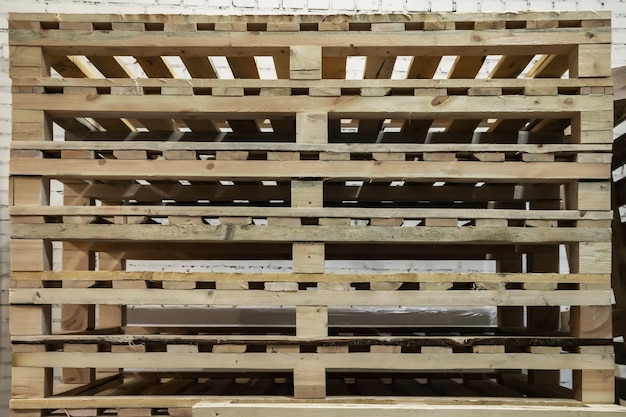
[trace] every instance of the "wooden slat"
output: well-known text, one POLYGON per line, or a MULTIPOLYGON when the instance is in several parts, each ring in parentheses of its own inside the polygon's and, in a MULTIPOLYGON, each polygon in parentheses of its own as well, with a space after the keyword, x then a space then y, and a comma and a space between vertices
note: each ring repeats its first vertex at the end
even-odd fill
POLYGON ((552 291, 509 290, 503 291, 464 291, 452 297, 450 291, 319 291, 277 292, 268 291, 214 290, 183 290, 83 289, 61 289, 51 288, 27 289, 10 289, 10 301, 14 304, 69 304, 74 303, 91 304, 184 305, 224 305, 257 306, 283 305, 318 306, 321 301, 330 306, 352 305, 357 306, 449 306, 520 305, 609 305, 611 292, 597 290, 575 291, 570 290, 552 291))
POLYGON ((303 404, 289 404, 237 403, 233 402, 215 403, 202 402, 194 406, 194 416, 201 417, 212 417, 217 413, 224 417, 235 417, 245 414, 253 413, 281 417, 297 415, 304 417, 318 417, 322 415, 334 417, 347 417, 355 415, 366 417, 373 417, 383 415, 391 417, 407 416, 434 417, 444 415, 452 417, 478 416, 487 417, 515 417, 520 416, 537 417, 549 414, 555 417, 575 416, 580 417, 592 417, 606 415, 619 415, 623 412, 619 406, 575 406, 571 407, 549 406, 540 406, 535 408, 524 404, 516 405, 455 405, 405 404, 401 403, 378 405, 364 403, 354 404, 331 404, 325 403, 303 404))
POLYGON ((334 97, 318 97, 313 100, 305 96, 272 97, 262 96, 245 97, 247 107, 242 110, 240 97, 192 96, 99 96, 97 101, 84 96, 18 94, 13 97, 14 109, 31 110, 47 110, 53 116, 134 117, 174 117, 187 114, 194 109, 202 109, 201 117, 233 117, 233 113, 239 112, 238 119, 262 118, 274 115, 291 115, 296 112, 311 112, 340 113, 342 118, 365 118, 380 117, 382 112, 386 117, 407 119, 432 117, 444 111, 450 115, 463 114, 464 118, 482 117, 523 118, 541 117, 568 118, 575 112, 598 111, 611 111, 613 104, 609 96, 551 96, 542 98, 540 107, 535 103, 538 98, 531 96, 497 96, 498 106, 494 108, 494 97, 484 96, 451 96, 434 99, 430 97, 353 97, 338 100, 334 97))
MULTIPOLYGON (((79 48, 86 56, 106 50, 109 54, 125 56, 142 54, 146 56, 167 55, 173 48, 167 46, 172 44, 189 54, 200 55, 200 49, 209 55, 223 55, 224 48, 241 48, 240 53, 246 52, 251 55, 270 55, 275 48, 284 48, 293 45, 324 45, 324 47, 350 50, 354 48, 383 48, 391 54, 420 56, 435 50, 443 55, 462 55, 467 53, 468 31, 426 31, 419 34, 419 43, 414 36, 406 36, 405 32, 357 32, 353 31, 317 32, 313 35, 308 31, 288 33, 266 32, 210 33, 211 42, 208 46, 206 32, 185 33, 183 37, 175 33, 159 32, 118 31, 114 37, 105 31, 93 31, 77 37, 70 31, 53 31, 15 30, 10 33, 10 43, 19 46, 38 45, 45 47, 55 47, 59 53, 71 52, 79 48), (150 50, 138 51, 137 47, 145 46, 146 39, 150 39, 151 45, 165 45, 161 47, 151 46, 150 50), (272 47, 250 47, 264 44, 272 47)), ((505 38, 499 30, 483 31, 480 35, 480 41, 473 42, 471 47, 480 48, 480 52, 487 55, 513 55, 559 53, 564 45, 611 43, 611 27, 596 27, 570 31, 510 31, 505 38)), ((337 51, 342 55, 346 55, 345 51, 337 51)))
POLYGON ((137 62, 141 67, 149 78, 174 78, 172 69, 169 64, 165 61, 163 57, 159 56, 138 56, 134 58, 138 61, 137 62))
POLYGON ((273 161, 185 161, 147 160, 126 161, 122 160, 44 160, 14 159, 11 165, 11 175, 40 175, 61 179, 87 179, 116 180, 127 179, 166 180, 170 178, 185 178, 189 180, 204 180, 229 178, 236 179, 285 179, 294 177, 327 178, 354 180, 376 178, 380 181, 403 179, 419 179, 423 181, 449 181, 456 180, 460 182, 492 181, 497 182, 560 182, 566 180, 576 180, 580 178, 602 180, 607 177, 611 165, 594 163, 582 164, 575 164, 564 162, 538 162, 531 164, 520 162, 504 162, 496 165, 488 162, 429 162, 417 163, 413 161, 273 161))
POLYGON ((95 353, 73 352, 30 352, 28 353, 14 353, 13 358, 13 367, 46 367, 52 364, 61 367, 75 366, 80 367, 98 366, 133 367, 140 363, 147 368, 198 368, 222 370, 238 369, 261 370, 287 370, 296 369, 309 361, 316 366, 339 370, 366 370, 377 369, 409 371, 426 370, 437 370, 441 368, 441 363, 445 363, 447 368, 456 369, 482 369, 494 367, 505 361, 508 367, 515 369, 543 369, 552 370, 565 369, 600 370, 611 369, 614 365, 610 355, 586 354, 531 354, 525 353, 491 354, 442 353, 426 354, 348 353, 319 354, 285 353, 227 353, 223 354, 187 353, 183 355, 172 355, 165 352, 116 353, 103 352, 95 353))

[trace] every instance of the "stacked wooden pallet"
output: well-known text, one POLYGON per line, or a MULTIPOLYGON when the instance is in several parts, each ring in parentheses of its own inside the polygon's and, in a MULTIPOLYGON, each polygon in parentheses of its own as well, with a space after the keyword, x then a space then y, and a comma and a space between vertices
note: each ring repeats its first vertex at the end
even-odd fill
POLYGON ((611 252, 610 159, 613 121, 610 70, 610 14, 552 13, 338 16, 247 16, 11 15, 9 20, 13 109, 11 177, 11 330, 14 353, 11 410, 14 415, 156 415, 232 416, 239 415, 442 415, 595 415, 624 413, 614 403, 614 365, 611 336, 611 252), (484 328, 398 326, 338 328, 329 321, 329 308, 373 307, 390 313, 399 307, 480 307, 498 307, 498 324, 484 328), (130 306, 205 307, 281 307, 293 312, 293 323, 272 323, 263 328, 143 327, 126 322, 130 306), (477 260, 493 265, 493 272, 432 272, 334 273, 327 266, 334 260, 477 260), (275 273, 173 272, 127 271, 130 260, 234 260, 288 260, 292 267, 275 273), (352 57, 366 57, 362 76, 345 79, 352 57), (64 184, 63 205, 49 204, 51 181, 64 184), (270 57, 276 80, 259 76, 260 57, 270 57), (61 330, 52 327, 51 311, 61 304, 61 330), (572 371, 572 387, 559 385, 562 370, 572 371), (497 62, 487 77, 479 75, 487 57, 497 62), (405 78, 392 77, 402 59, 408 64, 405 78), (436 75, 451 56, 455 59, 445 78, 436 75), (188 77, 180 77, 172 63, 183 65, 188 77), (216 66, 221 57, 233 79, 216 66), (561 251, 567 254, 568 266, 560 266, 561 251), (560 318, 569 306, 570 321, 560 318), (52 140, 60 130, 64 140, 52 140))

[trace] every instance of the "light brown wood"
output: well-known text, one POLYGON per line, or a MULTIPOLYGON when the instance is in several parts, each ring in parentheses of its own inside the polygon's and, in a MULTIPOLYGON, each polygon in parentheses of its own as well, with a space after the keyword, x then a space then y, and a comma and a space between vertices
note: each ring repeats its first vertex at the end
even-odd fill
MULTIPOLYGON (((13 239, 30 241, 45 237, 52 240, 75 241, 89 241, 96 240, 124 242, 141 241, 145 242, 170 241, 218 242, 227 240, 235 242, 308 242, 312 244, 363 242, 379 242, 384 244, 399 243, 428 243, 433 241, 477 244, 475 242, 504 243, 576 243, 581 242, 597 244, 594 250, 598 256, 610 253, 610 243, 610 230, 603 228, 510 228, 438 227, 386 227, 316 226, 307 227, 230 225, 228 227, 205 225, 153 225, 149 224, 111 225, 76 225, 69 229, 61 225, 15 224, 13 230, 13 239)), ((593 246, 585 245, 587 249, 593 246)), ((319 253, 319 248, 314 252, 319 253)))
POLYGON ((417 163, 410 161, 209 161, 136 160, 132 161, 119 160, 93 161, 65 160, 56 161, 49 159, 36 161, 28 159, 15 159, 12 163, 12 175, 42 175, 63 179, 80 179, 123 180, 127 179, 164 180, 174 177, 181 177, 191 181, 229 178, 252 180, 283 179, 295 177, 347 179, 352 180, 377 178, 378 180, 417 179, 428 181, 456 180, 462 182, 482 181, 505 182, 515 181, 524 183, 532 181, 541 183, 580 179, 603 180, 608 176, 609 164, 576 164, 565 162, 537 163, 509 162, 498 163, 466 161, 417 163), (451 163, 455 169, 450 171, 451 163))
POLYGON ((293 372, 294 378, 294 398, 301 399, 314 399, 325 398, 326 394, 326 373, 324 368, 303 368, 295 368, 293 372))
POLYGON ((375 369, 394 371, 407 371, 453 369, 480 369, 496 367, 504 363, 511 369, 533 369, 550 370, 565 369, 588 370, 603 370, 612 369, 614 362, 612 356, 595 353, 549 354, 515 353, 503 354, 447 353, 409 353, 399 354, 360 352, 326 354, 322 353, 271 353, 261 352, 207 354, 203 352, 195 353, 175 354, 164 352, 114 353, 104 352, 92 353, 38 352, 15 353, 13 363, 15 367, 35 368, 53 365, 61 367, 70 366, 82 367, 91 365, 102 366, 107 363, 111 366, 132 367, 140 363, 149 368, 164 369, 173 367, 188 368, 201 368, 221 370, 290 370, 312 366, 321 368, 342 370, 346 369, 361 370, 375 369))
POLYGON ((296 44, 296 46, 290 46, 290 79, 321 79, 322 73, 322 48, 319 46, 301 46, 296 44))
POLYGON ((565 305, 601 307, 597 313, 591 313, 587 321, 598 322, 597 327, 604 330, 607 322, 610 329, 610 314, 606 314, 606 307, 610 310, 611 290, 580 290, 532 291, 528 290, 482 291, 460 291, 452 297, 450 292, 421 290, 417 291, 319 291, 277 292, 226 290, 165 290, 125 289, 67 289, 45 288, 36 289, 21 288, 10 290, 10 301, 15 304, 69 304, 75 302, 83 304, 106 304, 111 305, 124 304, 151 305, 155 304, 174 305, 237 305, 241 306, 278 305, 317 306, 322 299, 326 305, 337 306, 353 305, 358 306, 481 306, 485 305, 508 306, 523 305, 552 306, 565 305))
POLYGON ((324 306, 305 306, 299 305, 296 309, 296 335, 299 337, 323 337, 328 335, 328 308, 324 306))
POLYGON ((575 405, 571 407, 553 406, 529 406, 522 404, 508 405, 460 405, 448 403, 439 405, 406 403, 402 399, 384 404, 376 404, 364 401, 360 401, 356 404, 348 402, 340 403, 276 403, 253 402, 249 403, 226 402, 220 403, 208 402, 201 402, 194 406, 194 416, 201 417, 214 417, 218 415, 224 417, 234 417, 252 413, 259 417, 284 417, 296 415, 304 417, 318 417, 322 415, 333 417, 347 417, 357 415, 365 417, 373 417, 383 415, 391 417, 403 416, 408 417, 453 417, 472 416, 495 417, 537 417, 549 414, 556 417, 574 416, 579 417, 593 417, 605 415, 619 415, 624 411, 618 406, 609 406, 595 405, 585 406, 575 405))

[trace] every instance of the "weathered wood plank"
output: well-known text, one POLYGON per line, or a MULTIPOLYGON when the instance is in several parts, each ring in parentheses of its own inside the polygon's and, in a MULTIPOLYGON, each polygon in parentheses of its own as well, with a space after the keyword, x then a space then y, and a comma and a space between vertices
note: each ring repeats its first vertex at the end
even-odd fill
POLYGON ((565 369, 600 370, 610 369, 614 366, 612 356, 608 354, 531 354, 527 353, 487 354, 460 353, 408 354, 390 355, 386 353, 335 353, 331 354, 257 353, 253 352, 240 354, 235 353, 211 354, 205 352, 199 353, 146 352, 136 353, 115 353, 101 352, 97 353, 75 352, 30 352, 13 354, 13 367, 48 367, 52 364, 59 367, 87 367, 94 366, 136 367, 140 365, 147 368, 197 368, 221 370, 229 369, 268 370, 289 370, 303 366, 309 361, 319 367, 336 370, 366 370, 383 369, 391 371, 405 371, 451 369, 480 369, 501 367, 527 369, 565 369))
POLYGON ((183 178, 188 180, 231 179, 289 179, 294 177, 325 178, 352 180, 360 179, 369 180, 374 178, 379 181, 418 179, 422 181, 445 181, 474 182, 479 181, 533 183, 558 182, 583 178, 604 180, 609 176, 610 164, 587 163, 581 164, 562 162, 540 163, 506 162, 497 164, 486 162, 461 161, 455 162, 377 161, 216 161, 139 160, 135 161, 113 160, 57 160, 13 159, 10 165, 11 175, 38 175, 58 179, 86 179, 113 180, 131 179, 164 180, 172 178, 183 178))
POLYGON ((99 95, 94 97, 63 95, 18 94, 13 97, 14 109, 31 110, 47 110, 53 116, 75 115, 101 117, 148 117, 152 118, 180 116, 184 118, 192 113, 197 117, 235 117, 245 119, 267 117, 271 115, 292 115, 296 112, 308 112, 337 113, 346 118, 364 118, 386 117, 403 118, 436 117, 444 113, 447 117, 478 118, 488 117, 541 118, 570 118, 578 112, 595 111, 612 111, 613 104, 610 96, 546 96, 539 99, 535 96, 498 96, 494 106, 494 97, 484 96, 444 96, 436 98, 421 96, 396 96, 374 97, 350 96, 337 97, 279 96, 247 96, 244 105, 239 97, 194 96, 170 96, 154 95, 132 96, 99 95))
POLYGON ((379 405, 363 403, 334 404, 322 403, 306 404, 273 403, 275 404, 225 402, 221 403, 211 402, 201 402, 194 406, 194 417, 214 417, 218 415, 224 417, 237 417, 244 414, 253 414, 260 417, 286 417, 296 415, 304 417, 318 417, 323 415, 330 417, 348 417, 356 415, 367 417, 374 417, 382 415, 393 417, 443 417, 475 417, 479 416, 486 417, 540 417, 548 414, 555 417, 592 417, 606 415, 619 415, 624 411, 618 406, 611 406, 591 405, 567 407, 553 406, 501 405, 462 405, 454 404, 442 405, 420 404, 404 404, 400 403, 379 405))
POLYGON ((469 226, 463 227, 374 227, 322 226, 308 227, 228 225, 154 225, 150 224, 106 225, 99 224, 75 225, 69 228, 61 224, 14 224, 12 230, 12 239, 45 239, 67 241, 103 240, 112 242, 137 241, 148 242, 152 241, 237 242, 315 242, 338 243, 363 242, 397 243, 470 243, 474 244, 495 243, 566 243, 589 242, 610 242, 611 234, 609 228, 513 228, 491 227, 482 228, 469 226))
POLYGON ((18 271, 13 271, 10 278, 15 280, 60 281, 80 281, 84 280, 105 281, 136 281, 207 282, 223 281, 270 282, 422 282, 481 282, 516 283, 525 282, 548 283, 554 282, 573 283, 604 284, 610 282, 610 274, 514 273, 388 273, 384 274, 348 273, 272 273, 256 274, 238 273, 164 272, 142 271, 82 271, 78 272, 66 271, 42 271, 38 272, 18 271))
POLYGON ((10 289, 10 303, 15 304, 69 304, 78 302, 85 304, 129 304, 146 305, 154 304, 171 305, 237 305, 241 306, 280 305, 318 306, 323 299, 324 305, 335 306, 347 305, 358 306, 473 306, 496 305, 610 305, 611 290, 562 290, 548 291, 514 290, 492 291, 493 290, 456 292, 448 291, 315 291, 278 292, 255 290, 248 291, 232 290, 203 290, 119 289, 63 289, 49 288, 29 289, 10 289))

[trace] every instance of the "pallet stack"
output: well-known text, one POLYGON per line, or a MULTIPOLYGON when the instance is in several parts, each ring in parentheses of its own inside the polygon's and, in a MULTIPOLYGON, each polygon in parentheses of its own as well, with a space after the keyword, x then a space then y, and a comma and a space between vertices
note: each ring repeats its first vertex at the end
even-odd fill
POLYGON ((614 402, 614 364, 611 335, 611 236, 610 173, 612 130, 612 84, 610 76, 610 14, 585 12, 496 14, 440 14, 349 16, 172 16, 11 14, 10 19, 10 71, 13 82, 13 134, 11 167, 11 335, 14 348, 11 411, 14 416, 70 415, 275 416, 436 416, 592 416, 624 413, 614 402), (337 328, 328 317, 335 307, 372 307, 390 314, 399 307, 486 307, 498 308, 497 325, 482 327, 377 326, 337 328), (130 307, 152 306, 203 307, 208 316, 215 307, 279 307, 293 313, 293 324, 271 323, 264 328, 191 326, 146 327, 127 322, 130 307), (333 273, 327 267, 335 260, 477 260, 493 266, 493 272, 437 272, 333 273), (126 263, 135 260, 234 260, 289 260, 291 268, 271 273, 177 272, 127 271, 126 263), (255 58, 271 56, 277 79, 261 79, 255 58), (365 57, 363 77, 345 78, 351 57, 365 57), (50 183, 63 183, 63 205, 50 204, 50 183), (444 80, 435 77, 445 57, 456 57, 444 80), (223 77, 213 64, 224 56, 234 79, 223 77), (401 58, 410 63, 402 80, 391 76, 401 58), (487 77, 478 76, 486 58, 498 61, 487 77), (571 371, 572 387, 560 386, 561 371, 571 371), (190 75, 176 79, 172 56, 190 75), (61 330, 52 327, 51 313, 60 310, 61 330), (64 140, 53 140, 60 130, 64 140))

